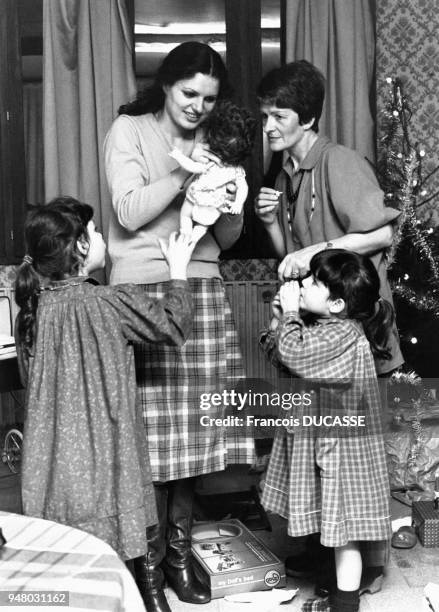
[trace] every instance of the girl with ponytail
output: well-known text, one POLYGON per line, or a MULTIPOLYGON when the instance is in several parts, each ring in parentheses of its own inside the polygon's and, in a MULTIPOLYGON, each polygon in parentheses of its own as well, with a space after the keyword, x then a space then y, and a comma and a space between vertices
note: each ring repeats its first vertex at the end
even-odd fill
POLYGON ((20 307, 16 327, 17 351, 21 375, 26 387, 26 404, 22 472, 22 500, 25 514, 59 522, 88 532, 102 539, 114 548, 123 559, 147 564, 147 532, 158 522, 147 447, 136 405, 136 390, 133 343, 137 341, 180 347, 190 332, 192 316, 192 300, 186 277, 186 269, 195 245, 183 236, 170 235, 169 244, 161 239, 160 246, 169 269, 170 279, 162 299, 149 298, 138 285, 100 286, 88 276, 91 272, 104 267, 106 246, 92 219, 94 209, 69 197, 62 197, 34 209, 28 216, 25 226, 26 255, 18 270, 16 282, 16 301, 20 307))
POLYGON ((296 414, 297 424, 279 428, 276 434, 262 498, 264 506, 288 519, 288 532, 291 537, 320 533, 321 545, 334 549, 337 578, 331 588, 329 600, 308 601, 303 609, 309 612, 356 612, 359 608, 359 589, 362 572, 362 548, 385 541, 390 537, 389 489, 384 446, 382 437, 380 397, 373 357, 390 360, 389 340, 394 319, 392 306, 379 296, 380 282, 375 267, 368 257, 344 250, 332 248, 317 253, 310 261, 310 275, 300 281, 285 282, 273 303, 273 318, 270 329, 261 336, 261 345, 272 360, 287 368, 293 376, 311 380, 313 391, 311 405, 296 414))
POLYGON ((91 206, 81 203, 70 197, 63 197, 52 201, 50 205, 35 207, 28 216, 25 228, 25 237, 27 252, 17 273, 15 288, 15 298, 20 309, 17 320, 17 334, 18 342, 27 353, 31 351, 34 338, 34 329, 40 289, 54 281, 60 281, 69 276, 78 276, 86 257, 76 248, 79 240, 88 241, 87 226, 93 216, 93 210, 91 206))

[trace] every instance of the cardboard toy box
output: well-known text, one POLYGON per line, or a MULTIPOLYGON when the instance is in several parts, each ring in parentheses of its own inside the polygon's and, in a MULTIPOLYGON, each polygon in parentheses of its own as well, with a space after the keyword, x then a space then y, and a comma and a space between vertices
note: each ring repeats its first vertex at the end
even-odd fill
POLYGON ((250 531, 237 518, 222 521, 197 523, 192 529, 192 551, 202 577, 211 589, 211 598, 219 598, 229 594, 285 587, 286 581, 284 564, 250 531))

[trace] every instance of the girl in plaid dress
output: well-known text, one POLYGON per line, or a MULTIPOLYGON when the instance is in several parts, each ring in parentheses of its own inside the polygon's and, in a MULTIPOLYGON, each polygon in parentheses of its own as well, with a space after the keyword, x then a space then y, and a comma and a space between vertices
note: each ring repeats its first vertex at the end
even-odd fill
POLYGON ((277 432, 266 479, 262 501, 265 507, 288 519, 288 531, 291 536, 300 536, 320 532, 322 545, 334 548, 338 588, 330 594, 330 600, 308 603, 305 610, 328 610, 340 612, 355 612, 359 606, 359 588, 362 570, 360 546, 363 541, 387 540, 390 535, 390 516, 388 502, 388 481, 384 447, 380 424, 380 399, 374 364, 374 355, 389 358, 388 337, 393 321, 393 308, 379 296, 380 281, 374 266, 367 257, 340 249, 327 249, 316 254, 310 261, 310 275, 301 282, 293 281, 284 284, 273 304, 274 317, 269 330, 260 337, 263 348, 271 358, 288 369, 293 375, 313 381, 319 388, 313 395, 311 406, 298 413, 299 426, 281 429, 277 432), (330 427, 341 423, 335 417, 344 417, 357 427, 330 427), (312 318, 305 323, 299 311, 312 318), (312 418, 313 428, 302 426, 312 418))

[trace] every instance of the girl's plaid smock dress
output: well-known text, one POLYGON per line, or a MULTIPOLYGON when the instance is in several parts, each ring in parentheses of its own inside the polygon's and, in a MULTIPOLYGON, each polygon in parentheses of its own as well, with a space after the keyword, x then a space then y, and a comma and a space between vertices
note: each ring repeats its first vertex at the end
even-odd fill
POLYGON ((389 489, 383 437, 381 429, 380 398, 373 357, 367 340, 360 325, 355 320, 323 319, 311 326, 306 326, 297 313, 286 313, 275 332, 264 333, 261 337, 261 345, 271 358, 287 367, 293 375, 313 381, 315 385, 312 404, 296 413, 300 421, 305 416, 319 417, 340 415, 355 416, 364 415, 365 427, 280 427, 276 434, 262 498, 262 505, 288 519, 288 532, 292 537, 321 532, 321 544, 330 547, 342 546, 351 541, 383 541, 390 537, 389 489))

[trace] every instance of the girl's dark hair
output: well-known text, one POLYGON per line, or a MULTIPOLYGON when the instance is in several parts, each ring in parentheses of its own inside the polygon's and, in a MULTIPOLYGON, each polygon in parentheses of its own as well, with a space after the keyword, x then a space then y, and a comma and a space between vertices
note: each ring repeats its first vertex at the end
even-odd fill
POLYGON ((329 249, 320 252, 313 256, 310 263, 310 268, 312 275, 329 289, 329 294, 332 299, 342 298, 346 306, 342 315, 363 323, 364 330, 374 356, 384 359, 390 359, 391 355, 388 345, 389 337, 394 320, 394 311, 392 305, 379 296, 380 282, 378 274, 372 262, 368 257, 352 252, 341 249, 329 249))
POLYGON ((136 100, 120 106, 118 114, 137 115, 157 112, 163 108, 165 100, 164 86, 172 86, 178 81, 191 78, 199 73, 216 78, 219 82, 218 99, 229 97, 231 92, 226 69, 220 55, 213 49, 209 45, 195 41, 187 41, 176 47, 165 57, 156 74, 153 84, 138 92, 136 100))
POLYGON ((325 93, 325 80, 321 72, 312 64, 305 60, 293 62, 272 70, 265 75, 258 86, 257 94, 261 103, 274 105, 280 108, 290 108, 298 114, 301 126, 315 118, 311 129, 317 133, 319 129, 319 122, 322 112, 325 93))
POLYGON ((245 108, 239 107, 227 99, 218 103, 208 117, 203 125, 205 132, 205 137, 210 148, 225 164, 236 165, 241 163, 251 151, 254 143, 256 127, 256 120, 250 111, 245 108))
POLYGON ((34 207, 27 216, 24 229, 27 256, 18 269, 15 284, 15 299, 20 309, 17 318, 17 329, 19 341, 28 351, 32 349, 39 290, 43 286, 78 273, 84 258, 77 245, 78 240, 88 242, 87 224, 93 218, 93 208, 87 204, 82 203, 71 197, 61 197, 51 200, 48 204, 34 207))

